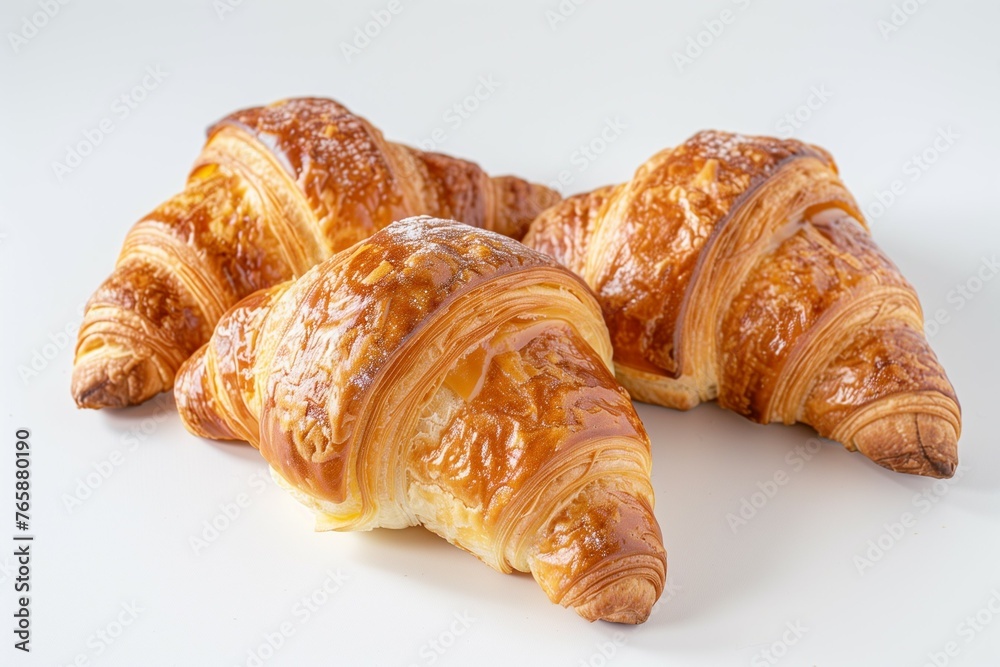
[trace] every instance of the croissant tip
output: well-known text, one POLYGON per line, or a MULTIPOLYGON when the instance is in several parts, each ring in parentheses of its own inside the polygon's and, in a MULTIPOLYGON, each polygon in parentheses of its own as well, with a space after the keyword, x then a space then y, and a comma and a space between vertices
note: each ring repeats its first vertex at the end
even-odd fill
POLYGON ((932 476, 945 479, 949 479, 953 477, 957 468, 957 460, 950 460, 948 461, 930 461, 933 468, 938 474, 932 476))
POLYGON ((493 178, 494 187, 498 190, 501 203, 501 211, 500 220, 496 221, 493 230, 520 241, 528 231, 531 223, 541 212, 555 204, 562 199, 561 194, 554 189, 513 176, 500 176, 493 178))
POLYGON ((115 359, 97 358, 76 364, 74 368, 71 392, 78 408, 88 409, 121 408, 143 402, 161 390, 153 384, 144 364, 130 358, 120 357, 115 359))
POLYGON ((615 623, 636 625, 644 623, 648 618, 659 595, 656 587, 648 578, 638 576, 621 579, 603 589, 583 604, 575 608, 578 614, 591 622, 599 620, 615 623))
POLYGON ((886 416, 864 427, 854 438, 854 443, 861 452, 883 467, 898 472, 945 479, 953 477, 958 467, 958 456, 957 452, 958 434, 952 423, 941 417, 929 414, 901 413, 886 416))
POLYGON ((123 406, 115 401, 113 396, 109 396, 106 390, 109 381, 106 379, 89 384, 83 387, 78 387, 74 382, 73 391, 73 398, 78 408, 85 409, 99 409, 107 407, 121 407, 123 406))
POLYGON ((562 200, 562 195, 557 191, 547 186, 537 184, 533 184, 533 199, 540 212, 545 210, 558 203, 562 200))
POLYGON ((908 459, 893 459, 876 461, 879 465, 895 472, 941 479, 949 479, 953 477, 957 468, 957 462, 928 459, 918 460, 908 459))

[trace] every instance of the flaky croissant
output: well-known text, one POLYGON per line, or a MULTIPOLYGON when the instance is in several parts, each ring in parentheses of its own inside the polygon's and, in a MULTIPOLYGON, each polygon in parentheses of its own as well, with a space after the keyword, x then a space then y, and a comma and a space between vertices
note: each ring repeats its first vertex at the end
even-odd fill
POLYGON ((629 399, 610 371, 611 345, 595 298, 580 279, 547 257, 505 237, 454 222, 422 217, 397 222, 310 270, 302 277, 250 295, 223 317, 210 341, 181 367, 173 393, 187 429, 202 437, 249 440, 269 463, 276 479, 316 513, 318 529, 362 530, 422 525, 503 572, 530 571, 550 598, 590 619, 636 624, 645 620, 664 586, 666 560, 653 510, 648 439, 629 399))
POLYGON ((712 399, 756 422, 800 422, 895 471, 949 478, 955 471, 962 416, 955 392, 924 335, 921 308, 913 288, 875 244, 856 203, 839 178, 835 163, 825 150, 796 141, 702 131, 677 148, 660 152, 640 167, 630 182, 569 198, 540 215, 525 238, 526 244, 552 255, 585 279, 597 293, 612 337, 617 375, 635 399, 685 409, 712 399))
POLYGON ((114 272, 90 299, 79 334, 72 383, 73 396, 80 407, 117 407, 138 403, 171 387, 176 370, 184 360, 208 339, 216 322, 231 305, 252 292, 303 274, 310 267, 401 217, 423 213, 453 218, 518 238, 539 211, 559 198, 551 190, 511 177, 490 178, 473 163, 388 142, 375 127, 332 100, 302 98, 237 112, 210 127, 206 144, 189 177, 186 188, 137 223, 128 234, 114 272))

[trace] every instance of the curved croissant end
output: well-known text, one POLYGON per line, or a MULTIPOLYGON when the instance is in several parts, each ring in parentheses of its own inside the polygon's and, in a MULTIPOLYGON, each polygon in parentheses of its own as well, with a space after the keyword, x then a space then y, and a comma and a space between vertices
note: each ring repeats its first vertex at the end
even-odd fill
POLYGON ((260 450, 280 484, 317 513, 319 529, 354 530, 423 525, 502 572, 530 571, 549 597, 592 621, 643 622, 663 590, 667 561, 654 515, 648 439, 627 395, 610 373, 611 347, 597 302, 582 281, 552 260, 502 236, 449 221, 413 218, 395 223, 310 270, 301 278, 252 295, 224 316, 209 343, 189 359, 178 374, 175 395, 184 422, 193 433, 210 438, 247 440, 260 450))
POLYGON ((237 112, 210 127, 208 140, 183 190, 137 223, 128 234, 114 272, 91 298, 80 330, 71 390, 79 407, 117 407, 139 403, 171 387, 176 370, 184 360, 208 339, 217 320, 239 299, 255 291, 300 275, 317 263, 401 217, 423 213, 455 218, 520 239, 533 216, 559 198, 549 189, 511 177, 490 178, 473 163, 388 142, 373 125, 329 99, 301 98, 237 112))
POLYGON ((956 469, 962 415, 955 393, 924 335, 921 310, 915 291, 873 241, 856 203, 839 178, 833 159, 822 149, 795 141, 703 131, 677 148, 661 152, 642 165, 630 182, 570 198, 543 213, 532 225, 524 243, 553 256, 584 278, 597 293, 613 340, 618 377, 636 399, 682 409, 713 399, 756 422, 810 423, 820 433, 894 471, 949 478, 956 469))

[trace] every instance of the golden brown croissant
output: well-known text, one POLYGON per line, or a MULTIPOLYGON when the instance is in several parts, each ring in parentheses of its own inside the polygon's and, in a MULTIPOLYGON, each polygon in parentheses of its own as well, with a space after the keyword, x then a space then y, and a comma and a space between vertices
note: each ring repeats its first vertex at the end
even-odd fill
POLYGON ((129 232, 114 272, 91 298, 79 333, 72 386, 75 401, 83 408, 117 407, 141 402, 171 387, 178 366, 206 340, 222 314, 241 298, 257 290, 300 275, 314 265, 399 218, 420 213, 460 219, 519 239, 538 212, 559 198, 552 190, 511 177, 490 178, 473 163, 388 142, 375 127, 332 100, 303 98, 236 112, 210 128, 205 146, 190 175, 185 190, 142 219, 129 232))
POLYGON ((956 468, 961 419, 956 394, 924 335, 921 309, 914 290, 874 242, 855 201, 840 180, 833 160, 825 150, 799 142, 704 131, 677 148, 661 152, 642 165, 630 182, 567 199, 542 214, 532 225, 524 243, 552 255, 584 278, 597 292, 613 341, 617 374, 634 398, 684 410, 711 399, 757 422, 803 422, 891 470, 947 478, 956 468))
POLYGON ((422 217, 397 222, 310 270, 302 277, 250 295, 223 317, 209 342, 182 366, 173 392, 187 429, 206 438, 247 440, 261 451, 278 481, 317 513, 318 529, 356 530, 423 525, 502 572, 530 571, 552 601, 573 608, 586 619, 631 623, 644 622, 664 585, 666 560, 654 514, 648 439, 628 397, 611 373, 611 344, 596 301, 584 282, 554 261, 505 237, 454 222, 422 217))

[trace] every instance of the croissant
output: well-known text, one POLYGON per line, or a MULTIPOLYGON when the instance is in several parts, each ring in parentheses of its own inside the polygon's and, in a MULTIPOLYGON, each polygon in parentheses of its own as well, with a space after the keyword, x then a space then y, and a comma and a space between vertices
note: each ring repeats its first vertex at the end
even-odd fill
POLYGON ((303 98, 236 112, 209 128, 207 142, 183 190, 137 223, 128 234, 114 271, 90 299, 78 337, 71 390, 79 407, 118 407, 141 402, 171 387, 178 366, 208 339, 216 322, 228 308, 250 293, 303 274, 310 267, 401 217, 418 214, 445 216, 520 238, 536 214, 559 198, 552 190, 511 177, 490 178, 473 163, 388 142, 372 124, 332 100, 303 98))
POLYGON ((422 525, 502 572, 530 571, 552 601, 570 607, 587 619, 639 624, 645 620, 664 586, 666 563, 660 530, 654 516, 648 439, 627 395, 611 373, 611 344, 595 298, 581 280, 554 261, 506 237, 450 221, 421 217, 397 222, 317 266, 295 281, 285 282, 247 297, 224 316, 208 342, 181 367, 173 392, 186 428, 204 438, 246 440, 259 449, 277 481, 317 514, 317 530, 364 530, 422 525))
POLYGON ((549 254, 584 278, 597 293, 612 338, 617 376, 635 399, 685 410, 710 399, 756 422, 801 422, 894 471, 949 478, 955 470, 962 415, 955 392, 924 335, 921 308, 915 291, 875 243, 856 203, 839 178, 836 165, 827 151, 801 142, 708 131, 699 133, 677 148, 660 152, 640 167, 630 182, 569 198, 542 213, 529 230, 524 243, 549 254))

